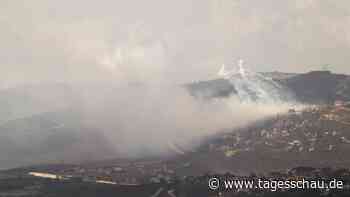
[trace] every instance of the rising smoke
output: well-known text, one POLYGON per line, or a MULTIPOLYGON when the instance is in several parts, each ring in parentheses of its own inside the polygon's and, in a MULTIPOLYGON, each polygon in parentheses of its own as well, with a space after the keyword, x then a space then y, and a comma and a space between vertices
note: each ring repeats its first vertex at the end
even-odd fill
POLYGON ((2 126, 0 149, 1 162, 13 160, 8 166, 59 160, 73 161, 119 157, 136 157, 152 155, 180 154, 194 148, 206 136, 218 133, 223 129, 231 129, 286 111, 293 103, 288 93, 275 82, 253 70, 282 69, 286 71, 307 71, 310 65, 318 65, 325 62, 334 62, 340 65, 337 71, 347 71, 349 38, 347 29, 349 20, 343 13, 347 13, 349 1, 336 1, 342 6, 329 6, 337 4, 332 1, 289 1, 285 3, 271 0, 267 3, 258 1, 218 1, 214 0, 172 1, 155 0, 151 2, 129 1, 66 1, 5 1, 1 2, 1 59, 0 86, 10 98, 1 103, 12 116, 4 115, 3 125, 7 125, 9 118, 17 129, 19 119, 28 119, 36 115, 46 118, 45 112, 59 113, 62 109, 79 115, 74 121, 78 126, 72 128, 59 121, 48 131, 41 125, 32 129, 7 130, 2 126), (206 101, 194 99, 181 85, 190 81, 214 76, 218 64, 233 55, 242 56, 253 62, 250 69, 240 66, 233 73, 223 68, 224 77, 232 83, 238 94, 227 98, 206 101), (72 94, 56 96, 59 90, 51 85, 58 82, 65 84, 72 94), (44 85, 48 87, 31 94, 21 94, 21 87, 30 85, 23 92, 33 92, 31 87, 44 85), (340 48, 333 51, 335 44, 340 48))
MULTIPOLYGON (((48 130, 42 129, 32 133, 30 138, 21 137, 26 131, 18 131, 14 134, 8 133, 12 140, 21 147, 14 151, 10 151, 12 160, 18 165, 33 163, 62 161, 69 162, 80 162, 88 160, 97 160, 111 158, 132 158, 154 156, 168 156, 178 154, 183 154, 190 150, 194 150, 205 137, 220 133, 225 130, 244 126, 255 121, 270 117, 280 113, 284 113, 295 104, 278 96, 286 93, 278 85, 251 71, 243 71, 244 67, 240 65, 239 70, 243 73, 226 75, 239 94, 226 98, 207 100, 195 99, 182 84, 173 84, 167 81, 164 76, 156 76, 149 80, 144 80, 134 84, 125 79, 117 81, 102 80, 98 83, 80 83, 70 84, 70 88, 75 97, 69 99, 75 101, 65 107, 72 113, 80 114, 73 124, 80 124, 77 128, 65 125, 65 122, 60 122, 54 119, 42 117, 58 123, 48 130), (23 154, 23 150, 32 150, 33 154, 23 154), (47 147, 44 152, 40 147, 47 147), (64 135, 58 134, 64 130, 64 135), (55 130, 56 134, 52 135, 55 130)), ((34 94, 37 96, 46 95, 46 91, 34 94)), ((45 103, 56 102, 51 97, 45 103)), ((132 59, 128 61, 143 62, 139 59, 132 59)), ((8 154, 4 148, 2 154, 8 154)), ((142 58, 147 58, 146 49, 145 54, 142 58)))
POLYGON ((237 95, 241 102, 250 102, 264 104, 276 104, 291 103, 294 99, 292 94, 285 88, 287 87, 282 87, 279 83, 261 73, 255 72, 245 68, 243 64, 243 60, 239 60, 237 68, 230 71, 226 71, 224 64, 218 73, 218 75, 230 81, 237 93, 237 95))
MULTIPOLYGON (((83 124, 90 128, 96 128, 108 141, 111 146, 116 157, 138 157, 180 154, 193 149, 200 143, 203 138, 225 130, 244 126, 248 124, 286 111, 295 104, 289 96, 287 91, 272 80, 252 71, 245 71, 240 63, 238 76, 236 72, 226 73, 224 77, 230 80, 239 94, 226 98, 221 98, 210 100, 195 99, 182 85, 172 84, 166 81, 163 76, 137 84, 101 84, 81 88, 81 99, 82 120, 83 124)), ((132 57, 128 55, 119 59, 124 59, 132 57)), ((130 61, 140 61, 135 59, 130 61)))

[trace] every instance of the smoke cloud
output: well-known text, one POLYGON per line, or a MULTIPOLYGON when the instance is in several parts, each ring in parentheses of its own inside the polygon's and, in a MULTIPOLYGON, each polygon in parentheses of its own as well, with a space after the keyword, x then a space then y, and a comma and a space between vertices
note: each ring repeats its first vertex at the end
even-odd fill
MULTIPOLYGON (((117 88, 96 95, 96 91, 93 92, 95 98, 85 100, 84 122, 91 127, 97 128, 105 134, 116 149, 119 154, 126 156, 143 156, 151 154, 165 154, 174 153, 169 144, 174 143, 186 150, 193 148, 205 137, 215 134, 225 129, 240 127, 257 120, 281 113, 285 113, 290 105, 275 104, 243 103, 236 97, 214 101, 203 101, 197 100, 190 96, 186 90, 180 87, 158 86, 151 87, 117 88)), ((92 98, 88 92, 85 98, 92 98)))
POLYGON ((280 113, 285 113, 292 105, 288 103, 275 103, 243 102, 239 97, 233 96, 229 98, 212 100, 204 100, 193 98, 183 86, 164 84, 159 79, 158 83, 127 85, 119 85, 105 83, 93 84, 81 84, 70 87, 74 93, 74 98, 61 97, 65 102, 58 106, 51 106, 50 103, 60 102, 54 98, 41 96, 48 93, 44 91, 35 94, 33 98, 42 98, 41 105, 40 111, 32 109, 31 114, 26 113, 23 117, 15 118, 0 125, 1 131, 1 155, 8 155, 1 160, 2 167, 35 164, 43 162, 80 162, 116 158, 135 158, 153 156, 168 156, 185 153, 196 148, 202 141, 206 137, 214 135, 226 130, 244 126, 255 121, 270 117, 280 113))
POLYGON ((325 64, 331 64, 331 70, 338 72, 349 73, 349 57, 347 53, 350 45, 349 16, 350 3, 345 0, 333 1, 329 0, 319 1, 306 0, 289 1, 191 0, 170 1, 158 0, 143 2, 134 0, 128 1, 54 1, 38 0, 34 2, 19 0, 2 0, 0 4, 0 86, 2 95, 10 95, 9 98, 25 98, 19 93, 12 97, 11 92, 25 87, 26 91, 34 86, 49 85, 27 98, 34 98, 36 105, 31 101, 9 99, 1 103, 12 116, 6 115, 1 120, 24 118, 41 113, 69 109, 79 114, 78 122, 83 126, 79 129, 64 128, 67 134, 62 137, 69 146, 62 145, 56 136, 47 143, 48 134, 32 134, 36 137, 19 139, 26 131, 20 130, 14 134, 2 127, 0 131, 6 142, 1 145, 1 156, 6 154, 7 166, 62 159, 72 160, 77 159, 83 160, 84 152, 87 158, 95 157, 136 156, 170 153, 174 144, 188 150, 201 138, 226 128, 242 126, 258 119, 267 117, 288 109, 288 104, 242 102, 236 97, 210 102, 193 99, 181 86, 187 82, 215 77, 220 65, 237 57, 247 59, 252 71, 275 71, 302 72, 319 68, 325 64), (57 92, 51 85, 57 83, 66 85, 71 93, 56 96, 57 92), (33 146, 37 150, 26 160, 24 150, 33 150, 33 146), (17 103, 27 103, 24 108, 17 103), (19 147, 14 150, 6 147, 19 147), (95 140, 99 135, 102 140, 95 140), (11 104, 5 102, 11 100, 11 104))

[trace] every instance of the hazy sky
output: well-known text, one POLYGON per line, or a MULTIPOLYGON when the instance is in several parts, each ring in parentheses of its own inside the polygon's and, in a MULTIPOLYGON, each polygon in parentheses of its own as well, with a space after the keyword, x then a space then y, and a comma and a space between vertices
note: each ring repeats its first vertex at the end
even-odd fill
POLYGON ((160 78, 180 82, 211 77, 216 73, 222 63, 229 63, 239 58, 244 58, 251 68, 261 71, 278 71, 301 72, 321 68, 323 64, 330 64, 333 71, 343 73, 350 73, 350 57, 348 53, 350 48, 350 2, 346 0, 290 0, 286 1, 274 0, 162 0, 137 1, 133 0, 124 1, 120 0, 91 1, 81 0, 62 0, 58 1, 48 0, 1 0, 0 5, 0 80, 3 86, 19 82, 55 80, 82 80, 103 79, 135 81, 151 80, 160 78))

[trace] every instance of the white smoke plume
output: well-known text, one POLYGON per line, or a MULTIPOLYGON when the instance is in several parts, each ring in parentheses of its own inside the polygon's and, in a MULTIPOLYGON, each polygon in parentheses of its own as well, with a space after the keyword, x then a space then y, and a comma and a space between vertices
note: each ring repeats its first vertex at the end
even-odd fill
POLYGON ((109 141, 115 148, 117 155, 122 156, 141 156, 167 154, 174 150, 172 143, 179 145, 185 150, 193 148, 205 137, 215 134, 225 129, 230 129, 243 126, 257 120, 266 118, 277 114, 285 112, 292 106, 288 104, 274 103, 266 103, 264 104, 255 102, 245 103, 234 97, 212 101, 205 101, 197 100, 189 95, 185 89, 177 86, 143 86, 141 87, 117 87, 107 90, 94 90, 92 96, 88 91, 85 95, 84 110, 84 124, 89 125, 89 127, 96 128, 107 136, 109 141))
POLYGON ((243 64, 243 60, 239 59, 237 68, 229 71, 227 71, 224 64, 217 74, 230 81, 233 86, 237 92, 237 94, 241 102, 253 102, 262 104, 266 103, 275 104, 290 103, 294 102, 292 94, 286 89, 269 77, 263 76, 265 75, 245 68, 243 64))
MULTIPOLYGON (((240 96, 236 96, 208 101, 193 98, 183 86, 166 82, 165 78, 160 77, 141 83, 133 84, 127 83, 123 80, 118 83, 114 81, 104 80, 97 83, 88 83, 70 84, 75 96, 71 106, 72 113, 79 113, 78 120, 73 120, 79 127, 67 127, 63 122, 58 122, 48 130, 42 128, 32 133, 28 133, 29 128, 22 131, 18 130, 14 133, 8 133, 4 135, 9 136, 16 145, 17 149, 6 159, 16 161, 15 165, 24 165, 43 162, 55 162, 59 161, 72 162, 80 162, 88 160, 97 160, 111 158, 129 158, 153 156, 168 156, 176 154, 184 154, 188 151, 196 148, 204 137, 220 133, 224 130, 241 127, 259 120, 273 116, 279 113, 285 113, 292 105, 286 102, 282 103, 276 102, 242 102, 240 96), (34 152, 29 159, 23 152, 30 150, 34 152), (43 150, 39 147, 48 147, 43 150), (59 132, 64 132, 62 136, 59 132)), ((5 149, 1 149, 0 154, 9 154, 5 149)), ((47 121, 57 120, 43 117, 47 121)), ((44 91, 36 95, 46 94, 44 91)), ((56 102, 51 97, 51 102, 56 102)))

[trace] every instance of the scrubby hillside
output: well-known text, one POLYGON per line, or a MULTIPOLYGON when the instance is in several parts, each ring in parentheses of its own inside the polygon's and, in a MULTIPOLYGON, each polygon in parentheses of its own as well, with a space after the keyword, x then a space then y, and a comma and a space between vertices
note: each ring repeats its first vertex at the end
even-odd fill
MULTIPOLYGON (((348 75, 334 74, 328 71, 313 71, 305 74, 289 74, 273 72, 275 73, 262 73, 262 75, 272 79, 293 95, 295 100, 302 103, 311 104, 331 104, 338 99, 349 100, 350 98, 350 79, 348 75)), ((226 79, 217 79, 208 81, 193 83, 188 86, 190 91, 194 96, 208 98, 226 97, 237 93, 235 84, 231 83, 226 79)))

